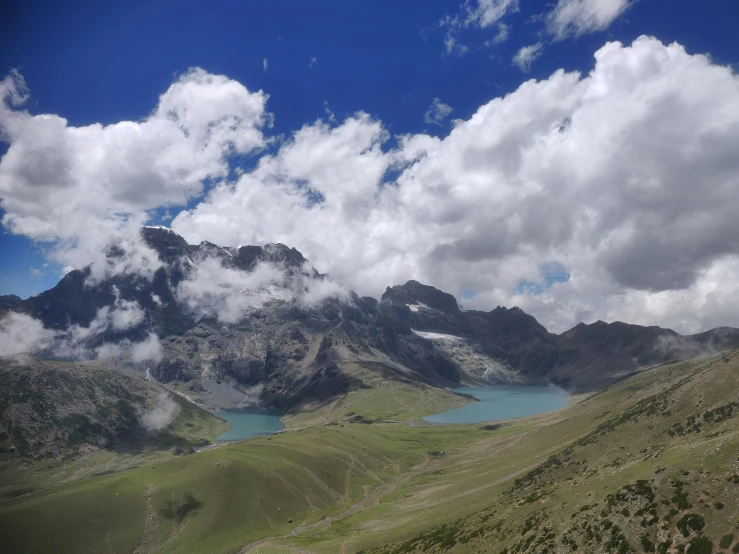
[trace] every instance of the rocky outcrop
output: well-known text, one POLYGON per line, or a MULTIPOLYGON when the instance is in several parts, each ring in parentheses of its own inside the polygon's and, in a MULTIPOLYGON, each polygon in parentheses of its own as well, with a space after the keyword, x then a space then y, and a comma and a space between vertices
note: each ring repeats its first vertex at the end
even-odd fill
MULTIPOLYGON (((135 326, 94 338, 97 346, 109 340, 138 340, 153 332, 160 338, 164 353, 161 361, 148 367, 152 377, 166 383, 198 382, 193 390, 204 390, 200 398, 207 402, 208 383, 229 384, 246 394, 257 386, 264 404, 288 408, 306 400, 321 401, 345 392, 352 382, 340 371, 343 361, 374 362, 394 367, 410 378, 445 386, 470 381, 557 383, 577 391, 595 390, 643 367, 704 352, 739 346, 739 329, 723 328, 686 338, 668 329, 613 323, 581 324, 561 335, 551 334, 531 316, 517 308, 497 307, 491 311, 461 310, 454 296, 414 280, 387 288, 380 301, 351 293, 346 297, 329 296, 319 302, 303 303, 300 296, 310 286, 328 278, 314 270, 300 252, 282 244, 230 247, 206 242, 193 245, 164 227, 146 227, 141 230, 142 241, 158 255, 161 264, 150 277, 123 273, 101 280, 90 280, 90 268, 70 272, 54 288, 25 301, 13 296, 0 297, 0 310, 26 312, 53 329, 64 329, 72 325, 89 326, 101 309, 122 301, 136 302, 144 316, 135 326), (211 267, 250 274, 261 264, 268 264, 283 275, 296 294, 284 295, 269 283, 261 290, 237 290, 228 302, 252 295, 261 299, 240 318, 226 322, 193 309, 178 292, 183 284, 188 284, 199 264, 215 260, 211 267)), ((119 245, 105 252, 112 260, 127 255, 119 245)))

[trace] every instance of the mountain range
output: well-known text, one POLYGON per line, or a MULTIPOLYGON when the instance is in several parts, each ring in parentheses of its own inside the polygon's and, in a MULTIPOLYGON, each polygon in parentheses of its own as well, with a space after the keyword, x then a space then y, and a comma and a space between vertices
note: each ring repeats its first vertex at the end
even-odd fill
POLYGON ((124 371, 139 371, 201 403, 215 407, 256 404, 284 409, 328 400, 348 391, 354 384, 341 368, 344 362, 373 362, 392 374, 438 386, 483 383, 551 383, 579 393, 597 390, 650 366, 739 346, 739 328, 720 328, 687 337, 669 329, 616 322, 581 323, 562 334, 553 334, 518 307, 482 311, 461 309, 454 296, 415 281, 388 287, 380 299, 361 297, 316 271, 299 251, 281 244, 258 246, 223 247, 205 241, 195 246, 165 227, 143 227, 138 246, 111 245, 105 252, 106 271, 92 266, 69 272, 55 287, 25 301, 15 296, 0 296, 0 313, 35 322, 43 339, 31 345, 36 352, 50 358, 110 357, 124 371), (153 263, 130 263, 143 258, 153 263))

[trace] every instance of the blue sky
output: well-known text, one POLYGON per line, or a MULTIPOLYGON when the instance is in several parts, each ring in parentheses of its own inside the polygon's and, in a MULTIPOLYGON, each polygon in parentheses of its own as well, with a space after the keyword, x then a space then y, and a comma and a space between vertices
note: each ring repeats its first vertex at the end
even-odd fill
MULTIPOLYGON (((360 110, 381 123, 391 138, 383 147, 392 149, 397 135, 424 133, 443 138, 450 133, 452 119, 468 120, 483 104, 516 90, 524 81, 546 79, 556 70, 591 72, 594 53, 608 41, 617 40, 629 45, 640 35, 654 36, 665 44, 677 41, 690 53, 709 53, 714 64, 731 65, 739 62, 739 43, 736 39, 739 5, 735 0, 637 0, 603 29, 555 41, 543 21, 556 2, 518 1, 518 10, 511 9, 498 21, 508 28, 507 39, 491 44, 500 31, 499 25, 440 25, 443 19, 461 21, 478 0, 446 0, 349 2, 329 1, 226 1, 213 3, 187 1, 127 2, 43 2, 30 0, 7 7, 0 25, 0 78, 17 69, 31 92, 25 108, 32 114, 53 113, 67 119, 69 126, 106 125, 125 120, 139 121, 153 111, 161 94, 191 66, 238 81, 252 91, 262 90, 270 96, 266 108, 275 116, 271 136, 288 135, 320 118, 340 122, 360 110), (523 47, 541 43, 541 55, 532 60, 528 74, 511 61, 523 47), (443 108, 438 125, 426 116, 436 98, 443 108), (456 46, 450 50, 444 44, 452 32, 456 46)), ((57 282, 61 268, 45 255, 49 247, 22 236, 12 236, 5 230, 0 236, 0 294, 34 295, 57 282)), ((539 294, 564 278, 541 272, 540 278, 530 272, 514 279, 509 291, 539 294)), ((458 290, 473 296, 481 287, 461 282, 458 290)), ((543 267, 558 260, 536 259, 532 267, 543 267)), ((195 197, 187 204, 191 209, 202 197, 195 197)))
POLYGON ((3 76, 14 67, 22 73, 32 92, 31 112, 60 114, 76 125, 140 118, 152 110, 160 93, 171 83, 173 76, 195 66, 227 75, 252 89, 262 89, 270 94, 269 109, 276 114, 275 131, 287 133, 324 114, 325 102, 338 118, 362 109, 385 122, 391 132, 405 133, 431 130, 422 117, 435 96, 454 108, 453 117, 466 118, 490 98, 512 91, 526 78, 542 78, 558 68, 590 70, 593 52, 607 39, 628 42, 645 33, 666 42, 678 41, 692 52, 709 52, 720 63, 737 63, 739 52, 735 34, 739 8, 734 0, 709 0, 698 5, 692 0, 640 0, 604 32, 590 34, 550 45, 525 76, 510 61, 519 48, 537 41, 540 25, 530 19, 544 12, 547 2, 520 2, 520 13, 510 14, 511 35, 506 42, 487 49, 482 43, 496 35, 495 29, 465 31, 459 40, 470 48, 465 55, 445 55, 440 18, 460 12, 460 0, 422 0, 357 2, 333 1, 224 1, 213 4, 192 1, 124 2, 44 2, 29 0, 10 7, 0 29, 0 66, 3 76), (263 59, 268 59, 268 71, 263 70, 263 59))

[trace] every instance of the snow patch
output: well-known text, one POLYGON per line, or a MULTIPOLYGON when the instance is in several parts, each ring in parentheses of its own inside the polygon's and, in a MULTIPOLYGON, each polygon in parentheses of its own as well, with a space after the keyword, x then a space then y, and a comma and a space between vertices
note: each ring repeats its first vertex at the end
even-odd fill
POLYGON ((175 232, 171 229, 169 228, 164 226, 158 225, 146 225, 148 226, 144 226, 144 228, 152 229, 156 229, 165 230, 169 232, 175 232))
POLYGON ((412 304, 406 304, 406 305, 410 310, 414 312, 418 312, 420 308, 430 309, 428 306, 423 303, 419 302, 412 304))
POLYGON ((430 332, 418 331, 412 329, 413 333, 417 334, 417 335, 430 340, 444 340, 456 342, 461 342, 465 340, 464 338, 452 335, 430 332))

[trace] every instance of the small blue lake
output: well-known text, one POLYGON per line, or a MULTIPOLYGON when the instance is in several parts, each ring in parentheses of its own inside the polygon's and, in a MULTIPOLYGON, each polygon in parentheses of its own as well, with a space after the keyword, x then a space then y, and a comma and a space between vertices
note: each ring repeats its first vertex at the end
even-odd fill
POLYGON ((284 429, 284 425, 280 419, 283 413, 277 410, 271 410, 247 408, 243 409, 224 410, 217 412, 218 416, 226 420, 232 426, 226 431, 216 438, 217 441, 231 441, 242 440, 258 436, 269 435, 274 434, 284 429))
POLYGON ((447 424, 458 423, 476 423, 522 417, 560 409, 568 405, 568 393, 562 389, 552 386, 538 386, 512 385, 508 386, 464 387, 450 389, 458 393, 467 394, 479 400, 453 410, 429 416, 422 418, 426 422, 447 424))

